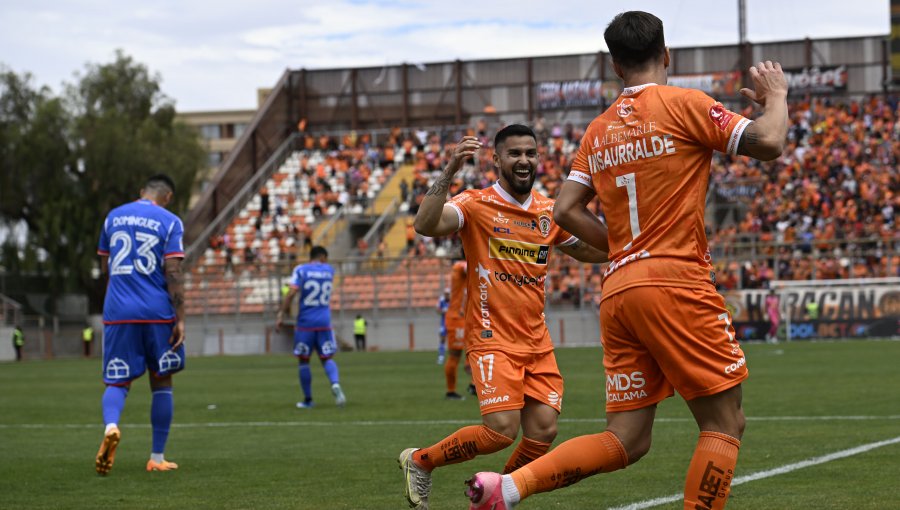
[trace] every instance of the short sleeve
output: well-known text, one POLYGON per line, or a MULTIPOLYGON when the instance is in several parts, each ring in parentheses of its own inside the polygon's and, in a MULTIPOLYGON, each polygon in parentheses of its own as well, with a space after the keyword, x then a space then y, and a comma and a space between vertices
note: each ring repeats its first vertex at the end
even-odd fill
POLYGON ((97 253, 102 256, 108 256, 110 252, 108 229, 109 218, 107 217, 104 222, 103 226, 101 230, 100 237, 98 245, 97 253))
POLYGON ((581 140, 578 151, 576 153, 575 158, 571 166, 570 178, 573 173, 587 174, 589 179, 590 173, 589 158, 592 153, 592 148, 590 142, 592 130, 590 125, 581 140))
POLYGON ((451 207, 456 211, 458 218, 458 225, 456 231, 461 231, 464 227, 470 214, 471 202, 472 196, 470 192, 464 192, 459 194, 458 194, 445 204, 445 207, 451 207))
POLYGON ((294 288, 300 288, 302 284, 302 271, 299 266, 294 269, 289 285, 294 288))
POLYGON ((576 243, 579 239, 561 228, 559 228, 553 240, 553 246, 567 246, 576 243))
POLYGON ((182 221, 178 218, 176 218, 170 226, 166 241, 164 257, 165 259, 174 258, 184 258, 183 237, 184 230, 182 221))
POLYGON ((701 91, 695 90, 687 90, 683 97, 683 113, 682 117, 686 133, 700 144, 710 149, 730 154, 736 154, 740 139, 744 131, 751 121, 739 114, 730 111, 721 104, 701 91))

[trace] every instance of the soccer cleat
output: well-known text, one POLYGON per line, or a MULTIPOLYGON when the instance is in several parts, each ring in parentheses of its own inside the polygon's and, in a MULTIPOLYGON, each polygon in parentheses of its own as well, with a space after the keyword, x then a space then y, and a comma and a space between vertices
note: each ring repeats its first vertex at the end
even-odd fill
POLYGON ((431 473, 426 471, 414 463, 413 454, 418 449, 414 448, 407 448, 401 452, 398 460, 399 466, 404 473, 405 481, 405 495, 410 507, 419 510, 428 510, 428 499, 431 487, 431 473))
POLYGON ((468 386, 467 390, 469 394, 473 395, 473 396, 477 394, 477 390, 475 386, 475 385, 470 383, 468 386))
POLYGON ((503 498, 502 483, 502 477, 499 473, 485 472, 480 472, 465 482, 468 486, 465 493, 471 502, 469 510, 508 510, 512 508, 512 505, 508 505, 503 498))
POLYGON ((335 398, 335 402, 337 406, 343 408, 346 404, 346 398, 339 384, 335 382, 331 388, 333 394, 335 398))
POLYGON ((299 409, 309 409, 314 407, 313 401, 309 400, 311 401, 305 401, 297 402, 295 406, 299 409))
POLYGON ((95 460, 95 468, 97 473, 101 475, 107 475, 111 470, 114 460, 117 447, 120 441, 121 434, 117 427, 114 427, 106 433, 101 444, 95 460))
POLYGON ((151 459, 147 462, 146 469, 148 472, 157 471, 169 471, 178 469, 178 465, 176 463, 163 460, 164 461, 158 462, 151 459))
POLYGON ((447 392, 445 398, 448 400, 463 400, 464 398, 463 396, 455 392, 447 392))

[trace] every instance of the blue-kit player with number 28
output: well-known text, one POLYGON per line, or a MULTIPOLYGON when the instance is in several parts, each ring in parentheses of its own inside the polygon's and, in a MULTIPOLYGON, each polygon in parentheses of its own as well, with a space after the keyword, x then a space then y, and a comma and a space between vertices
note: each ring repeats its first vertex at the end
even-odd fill
POLYGON ((101 271, 109 275, 103 310, 104 333, 103 344, 103 379, 106 387, 102 400, 102 412, 106 428, 100 448, 95 459, 95 470, 102 475, 110 473, 121 436, 118 425, 132 381, 140 377, 146 370, 150 370, 152 443, 151 457, 146 466, 147 471, 170 471, 178 468, 175 463, 166 461, 163 456, 174 412, 172 374, 183 369, 185 364, 184 337, 184 292, 182 262, 184 257, 182 220, 165 209, 174 196, 175 185, 169 176, 159 174, 148 179, 140 192, 140 199, 113 209, 104 220, 97 251, 101 258, 101 271))
POLYGON ((331 321, 330 301, 333 287, 334 269, 327 263, 328 253, 324 247, 314 245, 310 252, 310 262, 296 266, 293 270, 288 292, 277 315, 276 328, 281 326, 285 312, 289 309, 293 299, 299 292, 299 308, 294 337, 294 355, 298 357, 300 385, 304 395, 304 400, 295 404, 298 409, 307 409, 313 407, 313 403, 311 383, 312 379, 309 360, 313 351, 317 352, 326 374, 331 384, 331 389, 337 405, 342 408, 346 403, 346 399, 339 383, 339 369, 333 358, 337 351, 337 344, 334 337, 331 321))

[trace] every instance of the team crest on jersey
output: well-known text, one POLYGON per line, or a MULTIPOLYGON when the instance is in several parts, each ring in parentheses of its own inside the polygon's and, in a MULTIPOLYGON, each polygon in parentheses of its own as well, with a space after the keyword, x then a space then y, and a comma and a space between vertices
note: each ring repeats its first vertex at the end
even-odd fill
POLYGON ((708 113, 710 119, 721 131, 726 131, 728 125, 734 114, 728 111, 722 104, 718 102, 711 106, 708 113))
POLYGON ((538 227, 543 237, 547 237, 550 233, 552 218, 548 212, 543 212, 539 215, 538 222, 538 227))
POLYGON ((631 98, 624 98, 616 107, 617 114, 620 118, 624 118, 630 115, 633 111, 633 106, 634 100, 631 98))

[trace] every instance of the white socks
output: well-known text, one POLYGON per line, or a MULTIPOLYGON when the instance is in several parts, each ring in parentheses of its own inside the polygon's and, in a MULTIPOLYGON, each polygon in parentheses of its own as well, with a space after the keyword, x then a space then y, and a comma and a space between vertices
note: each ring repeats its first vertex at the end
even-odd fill
POLYGON ((164 454, 162 453, 151 453, 150 458, 151 460, 155 462, 160 463, 164 462, 164 454))
POLYGON ((505 503, 512 507, 520 502, 520 494, 511 476, 509 475, 502 475, 501 482, 502 493, 505 503))
POLYGON ((106 425, 105 434, 108 434, 112 428, 117 428, 117 423, 110 423, 106 425))

